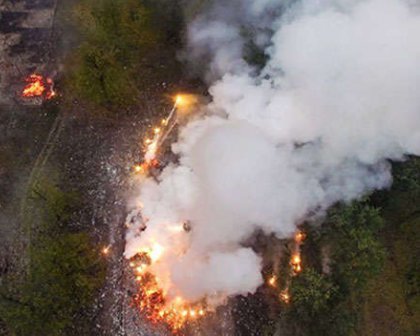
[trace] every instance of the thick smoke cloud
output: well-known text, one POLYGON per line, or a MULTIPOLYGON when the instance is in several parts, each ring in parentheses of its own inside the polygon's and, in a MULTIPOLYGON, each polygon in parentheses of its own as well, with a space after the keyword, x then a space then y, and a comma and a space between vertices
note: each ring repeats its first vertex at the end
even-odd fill
POLYGON ((390 166, 386 159, 402 160, 406 154, 420 154, 420 56, 420 17, 415 3, 403 0, 309 1, 292 2, 237 0, 226 6, 224 2, 217 3, 189 26, 190 54, 193 61, 205 57, 209 60, 207 78, 212 81, 210 87, 212 102, 202 108, 206 116, 192 121, 182 129, 178 143, 173 145, 173 151, 180 156, 180 164, 168 166, 158 180, 148 179, 141 183, 135 204, 142 202, 142 214, 149 219, 146 230, 137 235, 138 223, 128 232, 126 254, 129 258, 142 246, 158 243, 168 248, 153 269, 171 295, 181 295, 192 301, 207 296, 214 298, 254 291, 261 283, 260 258, 250 249, 241 245, 257 228, 282 237, 290 236, 298 223, 311 214, 321 212, 337 201, 350 201, 373 189, 388 187, 391 182, 390 166), (242 58, 249 35, 241 33, 244 26, 253 31, 251 38, 256 45, 263 48, 269 60, 259 71, 242 58), (189 220, 192 229, 190 233, 167 230, 171 225, 189 220))

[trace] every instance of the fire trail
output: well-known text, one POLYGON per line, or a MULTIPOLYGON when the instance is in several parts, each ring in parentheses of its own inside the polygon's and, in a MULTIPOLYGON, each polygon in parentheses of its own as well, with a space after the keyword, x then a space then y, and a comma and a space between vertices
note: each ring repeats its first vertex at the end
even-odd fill
MULTIPOLYGON (((137 253, 131 258, 129 264, 135 274, 138 285, 138 291, 134 298, 134 303, 147 318, 155 323, 163 323, 169 326, 172 331, 177 332, 189 321, 196 321, 208 313, 207 303, 203 300, 199 302, 190 303, 180 296, 170 297, 166 291, 161 279, 155 276, 152 269, 160 260, 162 256, 167 252, 168 246, 163 246, 156 242, 154 242, 149 245, 138 249, 137 253)), ((146 177, 151 174, 151 169, 159 167, 159 156, 161 148, 179 122, 179 115, 180 111, 187 109, 196 103, 196 97, 188 94, 184 95, 179 94, 175 98, 174 105, 167 117, 161 120, 159 125, 152 128, 152 136, 148 137, 143 141, 144 149, 144 161, 133 166, 135 173, 141 176, 146 177)), ((173 234, 177 235, 190 233, 190 227, 188 222, 183 222, 166 225, 166 229, 173 234)), ((143 224, 141 231, 146 230, 148 219, 143 217, 141 212, 133 215, 136 219, 141 221, 143 224)), ((127 223, 128 229, 133 218, 129 216, 127 223)))

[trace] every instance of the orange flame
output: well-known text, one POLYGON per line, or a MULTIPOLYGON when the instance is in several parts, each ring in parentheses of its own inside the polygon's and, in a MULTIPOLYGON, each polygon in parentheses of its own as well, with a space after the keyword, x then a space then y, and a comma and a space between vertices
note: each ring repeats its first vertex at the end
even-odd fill
POLYGON ((268 284, 272 287, 276 287, 277 283, 277 277, 273 275, 274 276, 271 276, 268 280, 268 284))
POLYGON ((295 235, 295 241, 297 244, 301 244, 306 237, 304 233, 302 231, 298 231, 295 235))
POLYGON ((186 302, 179 296, 171 300, 166 295, 160 285, 158 280, 151 272, 147 271, 148 267, 158 260, 163 251, 163 247, 156 245, 152 248, 144 249, 137 254, 131 259, 130 264, 136 275, 136 279, 138 283, 138 292, 134 298, 134 303, 147 318, 154 323, 164 323, 170 327, 174 332, 178 331, 189 321, 197 319, 204 316, 206 313, 205 305, 198 303, 194 304, 190 304, 186 302))
POLYGON ((279 296, 280 300, 286 303, 286 304, 290 302, 290 293, 289 295, 288 289, 286 289, 282 291, 279 296))
MULTIPOLYGON (((165 323, 174 331, 178 331, 189 321, 198 319, 206 315, 207 311, 205 302, 189 303, 180 297, 170 298, 164 290, 164 287, 158 278, 151 272, 150 267, 159 261, 166 252, 166 247, 152 241, 151 246, 146 246, 140 249, 136 255, 130 259, 129 265, 133 270, 138 287, 138 291, 134 298, 134 303, 145 316, 151 321, 155 323, 165 323)), ((133 167, 134 172, 143 175, 147 175, 152 168, 159 166, 158 154, 160 147, 177 122, 177 114, 178 108, 184 108, 192 102, 190 95, 180 95, 176 96, 174 105, 168 116, 160 121, 159 125, 152 128, 143 142, 144 148, 144 161, 138 164, 133 167)), ((184 223, 171 225, 167 225, 167 229, 174 233, 183 232, 188 232, 190 229, 188 224, 184 223)))
POLYGON ((25 80, 27 84, 23 89, 22 93, 22 97, 29 98, 37 97, 41 97, 47 100, 53 98, 56 94, 53 88, 54 84, 51 78, 45 78, 38 74, 30 74, 25 80))

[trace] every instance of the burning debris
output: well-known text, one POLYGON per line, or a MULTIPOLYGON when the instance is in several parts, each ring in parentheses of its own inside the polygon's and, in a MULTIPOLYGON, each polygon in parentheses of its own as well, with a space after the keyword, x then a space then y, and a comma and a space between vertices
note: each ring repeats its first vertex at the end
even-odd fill
POLYGON ((280 292, 279 297, 280 300, 287 304, 290 302, 290 298, 289 289, 287 288, 285 289, 284 290, 280 292))
POLYGON ((268 285, 272 287, 277 287, 277 277, 273 275, 274 276, 271 276, 268 280, 268 285))
MULTIPOLYGON (((292 246, 293 251, 289 262, 290 268, 290 273, 289 271, 290 277, 297 276, 302 270, 301 250, 301 246, 306 236, 304 232, 299 230, 294 234, 293 247, 292 246)), ((284 288, 280 290, 278 296, 281 301, 285 303, 289 303, 291 299, 289 292, 290 282, 290 278, 288 278, 284 288)), ((273 275, 268 278, 267 283, 268 286, 277 289, 278 287, 278 279, 276 275, 273 275)))
POLYGON ((23 89, 21 94, 22 98, 40 98, 43 100, 49 100, 56 96, 56 92, 54 90, 54 84, 53 80, 49 77, 45 77, 41 75, 34 73, 25 78, 25 82, 27 83, 23 89))
MULTIPOLYGON (((140 248, 130 259, 129 265, 134 271, 138 285, 138 292, 134 298, 134 303, 147 318, 153 322, 159 322, 166 323, 172 330, 176 331, 183 327, 186 322, 196 320, 206 315, 207 311, 205 300, 195 303, 191 303, 184 300, 181 296, 169 297, 162 285, 162 280, 155 276, 153 272, 153 266, 158 263, 161 257, 165 252, 165 247, 155 242, 147 246, 140 248)), ((149 137, 144 140, 144 161, 134 166, 134 172, 146 176, 150 174, 150 170, 159 166, 159 162, 158 157, 160 148, 179 121, 178 116, 178 112, 196 103, 197 98, 192 95, 177 95, 175 99, 174 105, 167 117, 161 120, 160 125, 153 128, 153 136, 149 137)), ((141 210, 128 217, 126 226, 129 228, 137 223, 142 223, 138 228, 138 234, 146 230, 148 219, 143 217, 141 210)), ((167 225, 165 229, 174 234, 188 234, 191 230, 191 226, 189 221, 184 221, 178 224, 167 225)))
POLYGON ((164 251, 160 245, 156 244, 153 248, 149 248, 139 252, 135 256, 130 259, 130 266, 134 271, 138 285, 138 292, 134 297, 134 303, 147 318, 154 323, 165 323, 175 332, 179 330, 188 322, 194 321, 206 315, 207 313, 206 302, 191 303, 186 301, 180 296, 170 299, 163 289, 157 277, 149 270, 154 263, 158 262, 161 255, 164 251))

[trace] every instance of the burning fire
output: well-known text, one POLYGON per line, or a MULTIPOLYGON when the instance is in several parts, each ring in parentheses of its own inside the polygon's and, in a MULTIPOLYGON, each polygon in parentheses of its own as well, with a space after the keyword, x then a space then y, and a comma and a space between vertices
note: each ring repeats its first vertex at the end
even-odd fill
POLYGON ((23 89, 22 93, 22 97, 29 98, 37 97, 41 97, 47 100, 51 99, 57 94, 54 90, 54 84, 52 79, 48 77, 44 77, 38 74, 32 74, 25 78, 26 85, 23 89))
MULTIPOLYGON (((169 295, 166 289, 167 283, 154 275, 153 269, 157 264, 159 268, 159 261, 168 252, 167 247, 152 241, 149 245, 140 248, 130 260, 129 266, 133 269, 138 286, 138 291, 134 298, 134 303, 149 320, 156 323, 165 323, 174 331, 178 331, 188 322, 193 321, 207 314, 209 310, 205 301, 191 303, 178 296, 169 295)), ((175 99, 174 105, 168 116, 160 121, 159 126, 154 127, 151 132, 152 136, 147 137, 144 141, 144 162, 133 167, 136 173, 146 175, 150 173, 150 169, 159 165, 158 156, 160 147, 178 122, 178 110, 189 105, 192 101, 189 95, 178 95, 175 99)), ((294 238, 294 248, 290 263, 291 276, 296 276, 302 269, 300 247, 306 235, 302 232, 297 231, 294 238)), ((267 284, 271 287, 279 290, 277 295, 282 302, 289 303, 291 299, 289 292, 290 283, 286 283, 286 287, 280 288, 276 274, 267 279, 267 284)), ((175 234, 188 232, 192 229, 187 222, 179 224, 174 223, 166 225, 166 229, 175 234)), ((142 223, 146 223, 148 219, 144 218, 142 223)), ((148 227, 144 224, 144 228, 148 227)))
POLYGON ((281 292, 279 296, 280 300, 286 303, 289 303, 290 301, 290 295, 287 287, 286 289, 281 292))
MULTIPOLYGON (((135 274, 138 285, 138 292, 134 299, 134 303, 147 318, 153 322, 158 322, 165 323, 174 331, 178 331, 186 322, 196 320, 204 316, 208 311, 205 302, 190 303, 178 296, 174 298, 169 296, 165 291, 162 281, 154 275, 151 269, 161 258, 165 253, 166 247, 154 242, 149 245, 139 249, 136 255, 131 259, 129 264, 135 274)), ((178 122, 178 111, 185 108, 194 102, 192 95, 176 95, 174 105, 167 117, 160 121, 160 125, 153 128, 151 132, 152 136, 147 137, 144 141, 144 161, 138 164, 133 167, 134 172, 143 175, 147 175, 150 171, 150 169, 159 165, 158 154, 161 146, 169 135, 178 122)), ((175 234, 185 232, 189 232, 190 228, 187 222, 179 224, 169 225, 166 228, 175 234)))
POLYGON ((104 255, 108 255, 110 251, 111 247, 110 245, 107 246, 102 249, 102 254, 104 255))
POLYGON ((296 275, 302 271, 302 267, 301 262, 302 264, 301 255, 301 251, 300 253, 301 245, 302 243, 305 238, 305 235, 301 230, 297 231, 294 238, 295 244, 295 250, 291 258, 290 264, 292 268, 293 274, 296 275))
POLYGON ((273 275, 274 276, 271 276, 268 280, 268 284, 272 287, 276 287, 277 283, 277 277, 273 275))
POLYGON ((293 255, 290 263, 291 263, 292 268, 295 274, 301 272, 302 268, 301 265, 301 258, 299 253, 297 253, 293 255))
MULTIPOLYGON (((296 233, 294 237, 294 251, 289 262, 291 271, 291 276, 295 276, 299 274, 302 270, 302 264, 301 255, 300 248, 301 250, 301 245, 306 237, 305 233, 299 230, 296 233)), ((281 301, 287 304, 291 301, 291 297, 289 293, 290 280, 288 280, 284 288, 279 292, 278 296, 281 301)), ((273 275, 269 277, 267 282, 270 287, 277 288, 277 276, 273 275)))
POLYGON ((135 305, 145 314, 148 319, 154 323, 166 323, 173 331, 177 331, 183 327, 186 322, 195 320, 204 316, 207 312, 206 307, 204 303, 199 303, 191 304, 187 302, 182 298, 178 296, 172 299, 170 299, 162 287, 158 278, 152 274, 149 269, 154 263, 158 262, 165 250, 162 246, 156 243, 151 247, 142 249, 131 259, 130 264, 136 275, 136 279, 138 283, 138 292, 134 299, 135 305))

